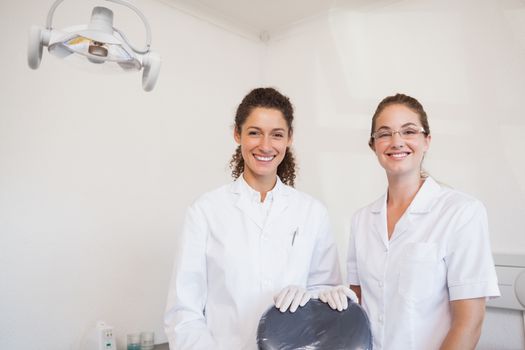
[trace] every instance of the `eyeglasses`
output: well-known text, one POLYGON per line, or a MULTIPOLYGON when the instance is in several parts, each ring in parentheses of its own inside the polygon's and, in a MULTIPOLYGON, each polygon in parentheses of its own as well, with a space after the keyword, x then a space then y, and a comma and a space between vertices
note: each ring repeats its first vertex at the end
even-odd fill
POLYGON ((419 134, 427 134, 423 127, 410 126, 406 126, 398 130, 385 129, 381 129, 373 133, 372 137, 375 141, 382 142, 390 141, 394 134, 398 133, 400 137, 407 140, 411 139, 415 139, 419 134))

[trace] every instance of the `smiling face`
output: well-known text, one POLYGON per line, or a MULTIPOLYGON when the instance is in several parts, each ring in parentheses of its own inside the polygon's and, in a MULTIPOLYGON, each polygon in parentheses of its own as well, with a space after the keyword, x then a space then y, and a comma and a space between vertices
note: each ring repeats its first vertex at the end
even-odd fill
MULTIPOLYGON (((419 176, 424 155, 429 148, 431 137, 423 133, 412 134, 406 133, 404 139, 398 131, 391 136, 383 139, 376 139, 371 143, 371 147, 375 152, 379 162, 386 172, 389 177, 415 176, 419 176)), ((375 122, 375 128, 374 132, 385 130, 389 131, 410 130, 422 130, 422 125, 419 115, 411 109, 401 104, 391 104, 384 108, 378 116, 375 122)))
POLYGON ((237 129, 234 132, 234 137, 236 141, 241 147, 241 152, 244 162, 244 175, 247 182, 250 183, 273 181, 277 174, 277 168, 282 161, 286 153, 286 149, 291 145, 292 139, 289 127, 281 111, 276 109, 257 107, 252 110, 241 127, 240 133, 237 129))

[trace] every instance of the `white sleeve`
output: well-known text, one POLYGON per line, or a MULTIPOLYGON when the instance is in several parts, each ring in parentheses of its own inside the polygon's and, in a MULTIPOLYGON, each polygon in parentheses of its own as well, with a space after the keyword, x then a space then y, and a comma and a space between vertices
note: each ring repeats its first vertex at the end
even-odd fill
POLYGON ((347 268, 347 283, 351 285, 355 285, 357 286, 361 284, 359 278, 357 263, 356 246, 356 233, 357 235, 356 222, 357 219, 355 215, 352 219, 351 224, 349 243, 347 254, 346 266, 347 268))
POLYGON ((205 216, 197 206, 193 205, 187 212, 179 249, 174 266, 164 319, 165 330, 171 350, 202 350, 217 349, 218 347, 210 331, 207 327, 206 320, 204 313, 207 297, 207 286, 206 243, 208 231, 207 222, 205 216))
POLYGON ((310 290, 318 290, 325 286, 333 286, 342 284, 339 260, 338 250, 333 236, 327 211, 323 208, 321 223, 318 231, 310 265, 310 269, 308 277, 307 288, 310 290))
POLYGON ((498 287, 496 274, 490 246, 487 217, 485 208, 480 201, 469 202, 458 211, 459 218, 457 224, 459 225, 450 238, 445 259, 447 266, 447 280, 450 297, 450 300, 457 300, 484 297, 492 297, 500 295, 498 287))

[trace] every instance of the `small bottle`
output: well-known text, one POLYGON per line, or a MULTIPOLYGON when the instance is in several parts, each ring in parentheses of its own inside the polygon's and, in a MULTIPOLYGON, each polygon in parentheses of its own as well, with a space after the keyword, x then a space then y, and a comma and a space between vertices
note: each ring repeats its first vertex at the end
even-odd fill
POLYGON ((141 345, 140 350, 153 350, 154 348, 154 332, 142 332, 140 335, 140 343, 141 345))
POLYGON ((127 337, 127 350, 141 350, 141 334, 139 333, 134 333, 132 334, 128 334, 127 337))

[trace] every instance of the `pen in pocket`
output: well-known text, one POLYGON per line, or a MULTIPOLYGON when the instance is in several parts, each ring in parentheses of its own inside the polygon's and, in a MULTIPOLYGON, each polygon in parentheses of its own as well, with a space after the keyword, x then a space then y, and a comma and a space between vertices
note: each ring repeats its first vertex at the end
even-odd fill
POLYGON ((291 243, 291 246, 293 246, 295 241, 295 239, 298 233, 298 229, 297 227, 295 231, 294 231, 291 243))

